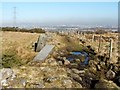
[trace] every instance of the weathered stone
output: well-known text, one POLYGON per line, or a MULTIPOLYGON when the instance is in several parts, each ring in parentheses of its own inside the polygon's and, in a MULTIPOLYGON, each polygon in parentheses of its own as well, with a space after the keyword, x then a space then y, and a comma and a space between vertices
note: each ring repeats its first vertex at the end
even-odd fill
POLYGON ((67 60, 64 60, 64 65, 69 65, 71 63, 67 60))
POLYGON ((100 71, 101 69, 100 65, 97 65, 97 70, 100 71))
POLYGON ((72 86, 72 81, 70 80, 63 80, 62 82, 64 87, 69 88, 73 87, 72 86))
POLYGON ((58 63, 61 67, 63 65, 62 61, 58 61, 58 63))
POLYGON ((95 88, 113 88, 120 89, 120 87, 119 87, 114 83, 112 81, 108 81, 103 79, 104 80, 100 80, 95 86, 95 88))
POLYGON ((45 72, 51 73, 53 69, 52 69, 48 67, 44 67, 41 69, 44 73, 45 72))
POLYGON ((45 86, 41 83, 37 83, 39 84, 33 84, 32 87, 37 88, 44 88, 45 86))
POLYGON ((43 79, 44 81, 50 83, 55 81, 59 78, 55 77, 47 77, 43 79))
POLYGON ((80 58, 80 61, 83 62, 84 62, 85 58, 85 56, 83 54, 80 58))
POLYGON ((41 50, 44 46, 46 42, 47 38, 47 36, 45 34, 41 34, 38 39, 37 44, 35 47, 35 51, 37 51, 37 52, 41 50))
POLYGON ((93 66, 94 64, 94 60, 89 60, 89 66, 93 66))
POLYGON ((100 66, 103 68, 105 68, 106 67, 105 62, 100 62, 100 66))
POLYGON ((57 66, 59 64, 55 61, 57 60, 51 60, 49 61, 48 59, 49 65, 53 66, 57 66))
POLYGON ((2 73, 0 71, 0 80, 2 80, 2 73))
POLYGON ((27 81, 24 79, 23 78, 20 82, 23 86, 24 88, 26 85, 27 81))
POLYGON ((78 64, 76 63, 72 63, 70 64, 72 68, 77 68, 78 66, 78 64))
POLYGON ((72 77, 75 81, 79 82, 82 82, 82 78, 77 74, 73 74, 75 73, 71 74, 71 79, 72 77))
POLYGON ((61 59, 61 57, 57 54, 58 55, 57 58, 57 59, 61 59))
POLYGON ((72 71, 73 73, 77 74, 82 73, 77 69, 73 68, 72 71))
POLYGON ((24 66, 20 67, 20 69, 25 70, 26 68, 27 67, 24 66))
POLYGON ((28 89, 30 87, 35 88, 45 88, 44 84, 42 83, 28 83, 27 86, 28 89))
POLYGON ((82 85, 85 87, 90 88, 92 83, 92 81, 91 83, 92 77, 91 76, 87 74, 87 76, 86 74, 83 78, 82 76, 83 81, 82 79, 82 85))
POLYGON ((89 68, 90 72, 91 72, 95 74, 97 70, 96 66, 94 65, 89 68))
POLYGON ((55 46, 53 45, 44 45, 46 46, 42 48, 42 49, 33 60, 34 61, 39 61, 37 62, 45 60, 52 51, 55 46))
POLYGON ((66 59, 67 61, 66 57, 63 57, 64 62, 66 59))
POLYGON ((72 73, 71 69, 67 68, 66 70, 68 74, 71 74, 72 73))
POLYGON ((119 68, 116 64, 114 67, 114 71, 117 71, 115 72, 119 71, 119 68))
POLYGON ((75 81, 74 83, 73 81, 73 86, 74 84, 73 88, 83 88, 81 84, 80 83, 75 81))
POLYGON ((106 77, 109 79, 111 79, 115 78, 115 73, 111 70, 110 70, 106 73, 106 77))
POLYGON ((95 65, 98 65, 99 62, 96 60, 94 62, 95 65))
POLYGON ((75 59, 75 62, 80 63, 81 62, 80 59, 75 59))
POLYGON ((80 70, 79 72, 80 74, 84 74, 85 72, 85 70, 80 70))
POLYGON ((14 72, 11 77, 11 80, 14 80, 16 78, 16 74, 14 72))
POLYGON ((1 86, 6 87, 8 86, 8 81, 6 80, 2 80, 1 82, 1 86))
POLYGON ((0 73, 2 74, 2 79, 6 79, 12 76, 13 72, 13 70, 9 68, 3 68, 0 73))

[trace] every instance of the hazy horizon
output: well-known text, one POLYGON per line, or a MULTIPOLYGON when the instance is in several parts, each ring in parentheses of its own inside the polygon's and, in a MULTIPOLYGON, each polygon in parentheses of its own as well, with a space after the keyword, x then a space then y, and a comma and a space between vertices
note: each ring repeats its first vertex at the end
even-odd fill
POLYGON ((23 25, 28 27, 32 25, 34 26, 49 25, 83 25, 96 26, 94 25, 103 26, 117 26, 118 22, 118 3, 116 2, 49 2, 41 3, 43 2, 36 3, 38 2, 33 3, 29 2, 22 2, 24 3, 18 2, 20 3, 14 2, 5 2, 7 3, 3 3, 2 8, 3 12, 2 13, 2 25, 5 26, 13 26, 14 18, 14 11, 13 7, 16 7, 16 25, 19 26, 23 26, 23 25))

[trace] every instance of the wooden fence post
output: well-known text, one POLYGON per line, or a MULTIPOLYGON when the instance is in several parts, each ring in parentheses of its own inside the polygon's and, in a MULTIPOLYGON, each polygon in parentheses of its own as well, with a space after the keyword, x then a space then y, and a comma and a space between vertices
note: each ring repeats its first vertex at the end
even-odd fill
POLYGON ((98 50, 98 54, 100 52, 101 44, 101 36, 102 38, 101 34, 99 37, 99 41, 98 50))
POLYGON ((113 49, 112 45, 113 41, 110 37, 110 42, 109 53, 109 57, 111 60, 112 56, 112 47, 113 49))
POLYGON ((94 40, 94 33, 92 36, 92 43, 94 40))

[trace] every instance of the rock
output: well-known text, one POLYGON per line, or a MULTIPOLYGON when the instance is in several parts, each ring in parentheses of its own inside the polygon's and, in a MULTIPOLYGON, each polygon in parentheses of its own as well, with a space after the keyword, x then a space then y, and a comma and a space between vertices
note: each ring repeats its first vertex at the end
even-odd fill
POLYGON ((0 84, 0 90, 2 90, 2 86, 0 84))
POLYGON ((1 68, 0 77, 1 86, 6 87, 8 87, 9 86, 11 81, 15 81, 13 80, 16 78, 16 74, 14 73, 12 69, 8 68, 3 68, 2 70, 1 68))
POLYGON ((119 71, 119 67, 116 65, 115 65, 113 70, 116 72, 119 71))
POLYGON ((71 63, 67 60, 64 60, 64 65, 69 65, 71 63))
POLYGON ((80 60, 82 62, 84 62, 85 58, 85 56, 83 55, 81 55, 80 60))
POLYGON ((72 86, 72 81, 70 80, 63 80, 62 85, 63 83, 63 86, 67 88, 71 88, 72 86))
POLYGON ((90 88, 91 86, 92 81, 91 83, 91 81, 92 79, 88 74, 86 75, 82 78, 83 80, 82 81, 82 85, 85 87, 90 88))
POLYGON ((63 57, 64 62, 66 59, 66 57, 63 57))
POLYGON ((41 63, 41 66, 47 66, 47 63, 43 63, 45 62, 41 63))
POLYGON ((63 57, 59 56, 56 58, 59 60, 63 60, 63 57))
POLYGON ((66 57, 63 57, 62 61, 64 65, 69 65, 70 63, 71 62, 67 60, 66 57))
POLYGON ((89 66, 93 66, 94 64, 94 60, 89 60, 89 66))
POLYGON ((19 82, 25 87, 27 82, 25 79, 23 79, 19 82))
POLYGON ((73 73, 78 74, 80 73, 78 69, 73 68, 72 71, 73 73))
POLYGON ((9 68, 3 68, 0 73, 2 74, 2 79, 4 79, 4 80, 12 76, 13 72, 13 70, 9 68))
POLYGON ((86 72, 84 70, 80 70, 79 72, 80 74, 84 74, 86 72))
POLYGON ((38 84, 37 86, 36 84, 36 88, 42 88, 46 87, 42 84, 38 84))
POLYGON ((74 86, 72 87, 77 88, 83 88, 81 84, 77 82, 73 82, 73 84, 74 86))
POLYGON ((81 62, 80 59, 75 59, 75 62, 80 63, 81 62))
POLYGON ((61 67, 63 65, 62 61, 58 61, 58 63, 61 67))
POLYGON ((100 65, 97 65, 97 71, 100 71, 101 69, 100 65))
POLYGON ((79 82, 82 82, 82 78, 77 74, 73 74, 75 73, 71 74, 71 79, 72 77, 75 81, 79 82))
POLYGON ((78 64, 76 63, 72 63, 71 62, 70 67, 74 68, 78 68, 78 64))
POLYGON ((57 66, 59 64, 55 61, 54 61, 49 64, 52 66, 57 66))
POLYGON ((71 74, 72 73, 71 69, 67 68, 66 70, 68 74, 71 74))
POLYGON ((103 68, 106 68, 105 62, 100 62, 100 66, 103 68))
POLYGON ((46 72, 51 72, 52 71, 51 68, 47 67, 40 67, 41 71, 46 72))
POLYGON ((57 80, 59 78, 55 77, 47 77, 43 79, 45 82, 51 83, 57 80))
POLYGON ((2 73, 0 71, 0 82, 2 79, 2 73))
POLYGON ((93 62, 95 63, 93 64, 98 65, 99 62, 97 60, 93 62))
POLYGON ((107 89, 112 88, 120 89, 120 87, 119 87, 114 83, 112 82, 114 81, 108 81, 104 79, 102 80, 100 80, 95 86, 95 88, 109 88, 107 89))
POLYGON ((89 70, 93 73, 95 74, 97 70, 96 66, 94 65, 90 67, 89 70))
POLYGON ((41 83, 37 83, 39 84, 33 84, 32 87, 37 88, 44 88, 45 86, 41 83))
POLYGON ((28 89, 28 87, 31 88, 29 87, 36 88, 45 88, 44 84, 40 83, 29 83, 27 87, 28 89))
POLYGON ((79 72, 79 76, 84 76, 85 75, 85 71, 84 70, 80 70, 79 72))
POLYGON ((11 80, 14 80, 16 78, 16 74, 14 72, 11 77, 11 80))
POLYGON ((110 70, 106 73, 106 77, 111 80, 111 79, 115 78, 115 73, 111 70, 110 70))
POLYGON ((1 86, 6 87, 8 86, 8 84, 7 80, 2 80, 1 82, 1 86))
POLYGON ((26 68, 27 67, 24 66, 20 67, 22 70, 25 70, 26 68))

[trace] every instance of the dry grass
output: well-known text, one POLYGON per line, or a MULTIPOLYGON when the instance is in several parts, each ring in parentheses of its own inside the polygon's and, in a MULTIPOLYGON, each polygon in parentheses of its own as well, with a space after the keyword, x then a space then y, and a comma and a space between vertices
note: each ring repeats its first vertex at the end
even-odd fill
POLYGON ((11 55, 15 54, 15 58, 17 55, 17 59, 18 57, 21 61, 22 59, 23 64, 24 62, 28 62, 31 61, 36 54, 34 51, 33 49, 32 51, 32 47, 33 41, 34 43, 37 39, 39 35, 39 34, 34 33, 30 33, 16 32, 3 32, 2 37, 2 47, 3 55, 11 55))
MULTIPOLYGON (((31 61, 37 53, 32 50, 32 46, 33 42, 34 42, 38 39, 39 35, 40 34, 35 33, 31 33, 17 32, 2 32, 2 37, 0 39, 2 38, 2 48, 3 54, 10 54, 11 55, 12 53, 17 54, 15 55, 23 61, 21 62, 26 62, 24 63, 31 61), (9 50, 9 53, 8 52, 9 50)), ((64 48, 72 50, 81 50, 81 49, 83 46, 79 44, 79 40, 75 37, 78 37, 75 35, 74 37, 68 36, 62 36, 55 33, 51 33, 52 38, 51 39, 51 40, 47 43, 56 45, 56 50, 58 49, 62 50, 60 49, 64 48)), ((86 45, 90 45, 95 48, 96 52, 97 51, 98 45, 98 41, 91 42, 91 39, 87 39, 86 41, 86 45)), ((110 44, 107 42, 102 42, 100 51, 104 54, 106 52, 108 52, 108 47, 106 48, 107 44, 108 45, 110 44)), ((115 50, 113 53, 113 59, 116 63, 117 60, 116 57, 116 53, 117 45, 116 43, 117 39, 114 43, 113 48, 114 46, 115 50)), ((105 36, 111 36, 116 38, 117 34, 113 34, 109 33, 107 34, 102 35, 105 36)))

